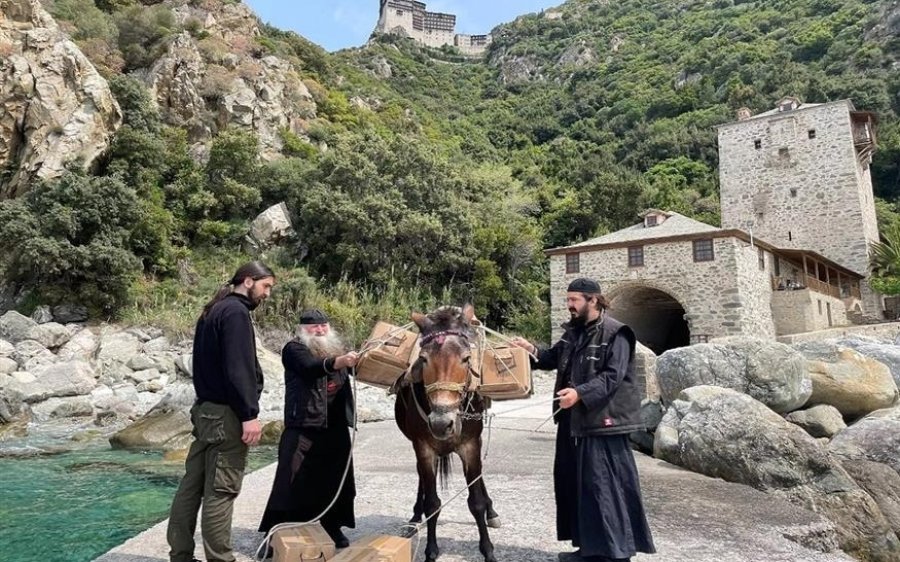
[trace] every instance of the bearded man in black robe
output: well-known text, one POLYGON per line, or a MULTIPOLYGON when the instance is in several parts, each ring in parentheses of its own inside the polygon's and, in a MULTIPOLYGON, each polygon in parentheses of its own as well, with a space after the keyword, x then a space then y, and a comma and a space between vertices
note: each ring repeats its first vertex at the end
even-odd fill
POLYGON ((588 562, 625 562, 638 552, 655 553, 654 546, 642 503, 639 480, 628 434, 642 428, 640 412, 641 397, 634 371, 635 335, 630 328, 606 315, 608 303, 601 293, 599 284, 589 278, 579 278, 568 285, 566 303, 572 319, 564 325, 564 335, 552 348, 538 352, 534 345, 521 338, 515 338, 512 343, 538 355, 532 362, 535 369, 557 370, 555 393, 559 398, 559 409, 553 417, 558 426, 554 466, 554 483, 557 511, 557 534, 559 540, 569 540, 580 549, 573 554, 565 553, 561 558, 579 558, 588 562))
POLYGON ((354 405, 348 370, 357 364, 358 356, 354 351, 347 352, 339 336, 331 327, 327 315, 318 309, 304 311, 301 315, 296 338, 287 343, 282 351, 282 362, 285 369, 285 428, 280 440, 278 462, 274 484, 258 531, 267 532, 276 524, 286 522, 309 522, 320 515, 337 495, 337 500, 319 521, 339 549, 350 544, 340 527, 355 527, 354 504, 355 486, 351 456, 351 442, 348 428, 354 425, 354 405), (347 473, 341 486, 346 467, 347 473))

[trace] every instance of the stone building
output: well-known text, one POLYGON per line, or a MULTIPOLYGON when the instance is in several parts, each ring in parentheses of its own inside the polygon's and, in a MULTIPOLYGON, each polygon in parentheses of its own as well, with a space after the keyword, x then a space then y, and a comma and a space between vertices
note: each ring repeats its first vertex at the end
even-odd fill
POLYGON ((657 352, 726 335, 754 335, 766 338, 818 330, 862 320, 862 312, 871 317, 881 317, 882 299, 867 286, 869 243, 878 239, 869 164, 875 146, 873 115, 856 111, 848 100, 823 104, 802 104, 788 97, 773 110, 752 117, 746 109, 739 112, 739 121, 719 127, 722 229, 668 211, 648 210, 639 224, 575 245, 548 250, 551 273, 551 299, 554 340, 561 334, 558 325, 569 317, 564 303, 566 285, 577 276, 597 278, 613 307, 613 316, 633 326, 641 342, 657 352))
MULTIPOLYGON (((867 275, 869 267, 869 245, 879 240, 871 176, 869 167, 875 147, 874 116, 869 112, 856 111, 850 100, 819 104, 802 104, 795 98, 784 98, 773 110, 751 117, 748 110, 739 111, 738 121, 718 127, 722 227, 741 229, 782 248, 813 250, 862 275, 867 275)), ((883 308, 881 297, 872 291, 863 283, 862 313, 880 319, 883 308)))
POLYGON ((414 0, 380 0, 379 18, 374 33, 392 34, 409 37, 429 47, 439 48, 445 45, 455 46, 465 55, 480 55, 487 49, 492 39, 490 35, 467 35, 455 33, 456 15, 427 11, 425 3, 414 0))

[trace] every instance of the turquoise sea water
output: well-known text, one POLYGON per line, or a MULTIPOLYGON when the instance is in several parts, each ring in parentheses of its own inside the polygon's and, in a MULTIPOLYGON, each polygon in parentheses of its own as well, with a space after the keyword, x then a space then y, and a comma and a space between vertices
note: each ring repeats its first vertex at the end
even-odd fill
MULTIPOLYGON (((0 458, 0 562, 88 562, 129 538, 166 518, 172 497, 183 472, 183 461, 165 462, 160 453, 127 452, 96 447, 78 451, 40 456, 0 458)), ((273 447, 252 449, 250 467, 256 469, 275 460, 276 453, 273 447)))

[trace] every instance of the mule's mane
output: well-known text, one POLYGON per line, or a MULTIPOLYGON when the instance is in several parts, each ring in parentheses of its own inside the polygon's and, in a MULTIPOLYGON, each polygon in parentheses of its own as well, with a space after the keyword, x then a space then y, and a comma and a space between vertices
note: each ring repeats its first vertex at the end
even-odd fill
POLYGON ((471 327, 462 314, 462 309, 454 306, 443 306, 428 314, 427 316, 431 323, 427 331, 428 333, 439 331, 454 330, 459 330, 469 334, 471 327))

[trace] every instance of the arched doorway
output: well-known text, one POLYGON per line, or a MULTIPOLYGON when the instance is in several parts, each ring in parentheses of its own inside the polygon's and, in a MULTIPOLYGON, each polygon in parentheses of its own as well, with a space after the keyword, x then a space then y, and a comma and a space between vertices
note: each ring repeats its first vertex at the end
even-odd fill
POLYGON ((690 345, 690 333, 688 324, 684 318, 685 309, 674 297, 661 290, 644 286, 633 286, 614 292, 611 301, 611 316, 628 325, 634 330, 638 340, 658 355, 670 349, 690 345))

